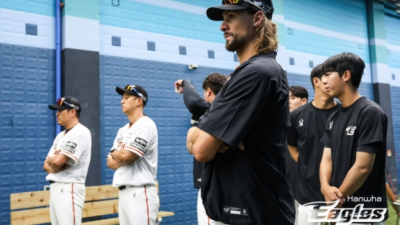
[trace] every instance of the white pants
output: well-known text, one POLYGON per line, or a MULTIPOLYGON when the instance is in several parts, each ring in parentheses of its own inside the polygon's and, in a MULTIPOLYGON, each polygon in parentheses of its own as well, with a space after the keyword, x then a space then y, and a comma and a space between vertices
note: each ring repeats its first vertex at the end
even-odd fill
POLYGON ((52 183, 50 186, 50 209, 51 225, 81 225, 82 221, 82 210, 84 205, 85 197, 85 193, 86 189, 84 184, 74 183, 52 183))
POLYGON ((221 222, 213 221, 210 220, 210 225, 228 225, 230 224, 225 224, 221 222))
POLYGON ((299 209, 298 209, 300 205, 298 201, 296 200, 294 200, 295 204, 295 214, 296 212, 295 217, 295 221, 294 225, 301 225, 301 223, 299 223, 299 209))
POLYGON ((198 225, 209 225, 211 224, 211 220, 207 215, 202 201, 201 194, 201 190, 200 188, 198 192, 197 205, 197 211, 198 225))
POLYGON ((155 186, 144 186, 142 187, 129 187, 119 192, 119 220, 121 225, 155 225, 157 217, 159 206, 159 199, 156 188, 155 186))

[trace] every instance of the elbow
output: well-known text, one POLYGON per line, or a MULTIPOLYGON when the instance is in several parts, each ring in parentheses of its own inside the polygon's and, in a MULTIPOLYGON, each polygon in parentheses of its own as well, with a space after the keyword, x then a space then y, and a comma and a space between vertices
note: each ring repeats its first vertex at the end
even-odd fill
POLYGON ((372 167, 370 166, 359 166, 359 169, 358 170, 360 174, 366 176, 366 177, 369 176, 369 175, 372 171, 372 167))
POLYGON ((193 148, 193 155, 197 161, 202 162, 208 162, 212 160, 213 160, 214 156, 207 154, 207 152, 203 151, 201 150, 203 149, 198 148, 197 149, 195 145, 193 148))

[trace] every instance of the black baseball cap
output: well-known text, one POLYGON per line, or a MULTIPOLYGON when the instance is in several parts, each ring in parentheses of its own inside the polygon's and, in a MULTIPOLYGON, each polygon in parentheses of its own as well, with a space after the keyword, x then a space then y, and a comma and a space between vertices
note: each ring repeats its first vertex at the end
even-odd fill
POLYGON ((76 109, 77 112, 81 112, 81 107, 79 102, 76 98, 69 96, 66 96, 59 98, 56 103, 57 104, 49 105, 49 108, 53 110, 64 109, 76 109))
POLYGON ((148 95, 146 90, 142 87, 138 85, 132 84, 128 85, 127 84, 124 88, 118 87, 116 87, 116 90, 118 94, 123 95, 124 93, 125 92, 131 94, 135 96, 143 99, 144 105, 145 106, 148 100, 148 95))
POLYGON ((224 11, 234 11, 243 10, 247 9, 252 8, 260 10, 265 14, 267 18, 271 20, 274 9, 273 7, 272 0, 222 0, 222 5, 220 6, 211 7, 207 9, 207 15, 209 19, 217 21, 221 21, 223 20, 223 16, 222 15, 224 11))

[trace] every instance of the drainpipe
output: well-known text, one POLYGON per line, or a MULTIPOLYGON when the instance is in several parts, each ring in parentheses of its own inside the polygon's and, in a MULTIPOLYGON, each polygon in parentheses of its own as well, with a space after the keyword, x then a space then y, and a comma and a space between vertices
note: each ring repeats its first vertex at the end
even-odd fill
MULTIPOLYGON (((55 0, 56 23, 55 24, 56 36, 55 34, 56 53, 55 58, 56 58, 55 62, 56 62, 55 68, 56 72, 55 83, 55 94, 56 102, 61 96, 61 7, 60 0, 55 0)), ((57 120, 56 122, 56 136, 61 130, 61 126, 57 124, 57 120)))

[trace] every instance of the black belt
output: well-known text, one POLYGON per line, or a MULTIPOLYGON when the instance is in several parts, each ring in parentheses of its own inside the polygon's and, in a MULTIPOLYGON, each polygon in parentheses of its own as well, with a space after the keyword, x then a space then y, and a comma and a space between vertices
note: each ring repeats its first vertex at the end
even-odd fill
POLYGON ((49 180, 50 185, 51 184, 56 182, 55 181, 49 180))
POLYGON ((126 189, 128 187, 124 185, 123 186, 119 186, 118 188, 120 191, 126 189))

